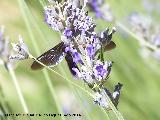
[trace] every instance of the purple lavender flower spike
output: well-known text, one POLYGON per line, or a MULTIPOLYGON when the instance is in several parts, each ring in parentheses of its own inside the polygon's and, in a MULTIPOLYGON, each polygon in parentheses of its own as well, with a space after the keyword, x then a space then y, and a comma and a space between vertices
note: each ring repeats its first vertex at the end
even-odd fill
POLYGON ((10 40, 8 36, 4 36, 3 32, 4 34, 4 26, 1 26, 0 29, 0 64, 3 64, 8 71, 9 68, 13 68, 13 64, 12 63, 9 59, 9 56, 11 53, 9 45, 10 40))
POLYGON ((114 19, 114 17, 113 16, 109 5, 104 3, 104 0, 89 0, 88 5, 92 12, 93 11, 95 13, 95 17, 98 18, 100 18, 108 22, 112 22, 114 19))
POLYGON ((90 6, 95 13, 97 18, 103 17, 101 16, 103 15, 99 8, 99 6, 97 0, 91 0, 90 5, 90 6))
POLYGON ((95 101, 96 102, 101 106, 108 108, 108 103, 105 98, 100 89, 104 89, 104 84, 110 73, 111 69, 111 63, 107 61, 106 62, 98 57, 99 55, 103 54, 103 50, 100 48, 105 48, 106 45, 111 41, 112 37, 112 35, 115 31, 115 29, 114 29, 110 32, 108 28, 104 31, 100 33, 100 35, 95 32, 96 25, 93 21, 93 18, 88 15, 88 11, 85 11, 86 6, 86 2, 96 14, 96 17, 105 18, 103 17, 104 13, 100 10, 100 4, 101 6, 103 0, 100 2, 101 1, 91 0, 86 0, 82 2, 79 0, 66 0, 63 2, 55 2, 55 6, 49 6, 45 7, 45 20, 48 25, 54 30, 60 32, 61 36, 61 40, 62 40, 65 46, 64 50, 66 56, 65 57, 66 60, 70 71, 73 76, 82 80, 89 86, 92 90, 100 95, 95 101), (99 85, 99 87, 93 88, 93 87, 97 85, 99 85))
POLYGON ((13 43, 12 42, 13 51, 17 52, 15 53, 17 54, 13 54, 9 56, 9 58, 11 61, 14 60, 12 61, 17 60, 22 60, 30 58, 29 57, 29 52, 28 48, 24 42, 22 36, 19 35, 19 39, 17 44, 13 43))
POLYGON ((160 46, 160 26, 153 21, 150 16, 145 16, 138 13, 132 13, 130 17, 130 23, 133 31, 135 32, 138 37, 142 39, 143 40, 139 40, 139 42, 141 46, 141 53, 142 57, 147 58, 145 57, 155 58, 156 60, 160 60, 160 48, 159 50, 160 46), (150 45, 148 47, 147 43, 148 44, 150 45), (147 44, 145 44, 146 42, 147 44), (151 47, 152 46, 154 47, 151 47))

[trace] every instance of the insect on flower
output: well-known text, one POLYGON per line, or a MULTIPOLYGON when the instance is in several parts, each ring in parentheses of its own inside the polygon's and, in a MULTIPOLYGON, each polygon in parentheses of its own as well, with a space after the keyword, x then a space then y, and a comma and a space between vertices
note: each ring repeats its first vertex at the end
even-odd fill
MULTIPOLYGON (((53 29, 57 31, 63 32, 63 35, 68 39, 66 40, 61 40, 64 41, 58 44, 57 45, 41 55, 36 59, 40 62, 35 61, 33 63, 30 68, 34 70, 41 69, 44 67, 44 66, 38 62, 44 63, 43 64, 50 67, 54 67, 55 66, 59 63, 65 58, 72 74, 76 73, 71 69, 73 68, 77 68, 77 65, 73 59, 74 56, 72 55, 71 51, 66 51, 66 49, 71 43, 72 42, 76 50, 78 50, 79 49, 76 42, 74 42, 76 38, 78 40, 77 36, 85 36, 81 34, 87 34, 88 36, 92 36, 95 26, 95 25, 92 20, 93 19, 88 16, 88 13, 83 10, 78 3, 81 1, 74 2, 69 0, 63 4, 57 3, 55 7, 50 6, 46 7, 45 8, 45 22, 53 29), (63 26, 65 22, 66 26, 63 26), (62 9, 64 11, 59 11, 62 9)), ((96 35, 101 42, 102 49, 100 50, 106 51, 115 48, 115 43, 111 40, 112 36, 112 35, 115 31, 115 29, 113 29, 110 33, 108 28, 106 30, 96 35)), ((85 48, 85 44, 81 45, 85 48)), ((85 6, 86 5, 84 1, 84 8, 85 6)), ((99 52, 101 51, 97 51, 97 55, 99 52)))
MULTIPOLYGON (((53 67, 60 63, 64 59, 66 60, 67 64, 72 75, 76 78, 83 80, 94 92, 98 92, 99 95, 95 102, 107 109, 108 103, 105 98, 104 94, 101 94, 100 89, 104 89, 104 84, 107 80, 111 70, 112 65, 112 61, 105 61, 103 55, 105 51, 111 50, 117 46, 112 40, 112 35, 116 32, 116 28, 113 27, 111 31, 108 28, 103 31, 99 33, 95 32, 96 25, 93 20, 93 18, 88 15, 88 11, 85 10, 88 0, 80 1, 82 0, 66 0, 63 2, 54 2, 54 0, 48 0, 55 5, 52 5, 44 7, 45 21, 49 26, 51 28, 55 31, 60 32, 61 36, 61 42, 52 48, 41 55, 32 63, 31 68, 32 70, 36 70, 44 68, 46 66, 53 67)), ((114 95, 110 95, 112 99, 112 102, 115 102, 117 107, 117 105, 120 93, 121 86, 115 90, 114 95)))
MULTIPOLYGON (((77 68, 76 64, 74 63, 73 58, 70 52, 68 51, 69 52, 65 52, 65 49, 67 45, 63 42, 61 42, 54 47, 44 53, 37 58, 37 60, 47 66, 53 67, 60 63, 64 58, 65 56, 65 60, 66 60, 69 67, 72 73, 74 74, 74 71, 72 69, 73 67, 77 68)), ((104 48, 104 52, 105 51, 111 50, 116 47, 116 44, 112 41, 111 40, 108 44, 103 47, 104 48)), ((45 66, 42 65, 36 61, 35 60, 31 66, 31 69, 36 70, 41 69, 45 66)))

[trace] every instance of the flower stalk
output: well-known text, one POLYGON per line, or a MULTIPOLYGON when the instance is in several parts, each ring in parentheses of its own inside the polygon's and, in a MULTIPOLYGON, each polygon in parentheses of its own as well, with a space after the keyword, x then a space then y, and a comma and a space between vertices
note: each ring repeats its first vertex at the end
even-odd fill
POLYGON ((24 113, 27 113, 25 114, 29 113, 28 107, 27 106, 25 100, 21 91, 21 89, 15 74, 14 70, 10 67, 8 67, 8 70, 10 75, 12 79, 18 95, 18 97, 23 108, 24 113))

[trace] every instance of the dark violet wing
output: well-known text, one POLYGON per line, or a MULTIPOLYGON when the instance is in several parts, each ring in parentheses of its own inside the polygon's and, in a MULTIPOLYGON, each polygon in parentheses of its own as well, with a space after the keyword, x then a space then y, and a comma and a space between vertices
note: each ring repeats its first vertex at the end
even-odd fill
POLYGON ((78 68, 77 64, 73 61, 73 58, 70 52, 67 52, 65 58, 66 61, 68 65, 70 71, 73 76, 76 76, 76 72, 71 69, 73 68, 77 68, 78 70, 78 68))
MULTIPOLYGON (((62 61, 65 55, 65 46, 64 42, 62 42, 60 43, 46 52, 42 54, 42 55, 37 58, 37 60, 44 64, 44 65, 48 66, 52 66, 56 65, 62 61)), ((45 66, 43 66, 37 62, 35 60, 31 66, 31 69, 36 70, 41 69, 45 66)))
POLYGON ((105 46, 104 47, 104 51, 108 51, 113 49, 116 48, 116 44, 112 41, 111 41, 105 46))
POLYGON ((104 61, 104 57, 103 54, 105 52, 113 49, 116 48, 116 44, 112 41, 111 41, 106 45, 101 47, 99 56, 97 57, 102 61, 104 61))

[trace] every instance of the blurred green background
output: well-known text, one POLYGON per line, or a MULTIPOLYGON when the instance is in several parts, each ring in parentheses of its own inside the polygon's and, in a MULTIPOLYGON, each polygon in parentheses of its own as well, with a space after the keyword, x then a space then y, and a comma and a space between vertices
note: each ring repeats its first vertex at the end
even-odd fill
MULTIPOLYGON (((117 46, 117 48, 104 54, 106 59, 114 61, 111 74, 106 86, 108 88, 112 90, 114 89, 114 85, 119 82, 123 84, 122 95, 121 93, 120 102, 118 107, 124 118, 128 120, 159 120, 160 116, 159 112, 160 108, 160 67, 159 62, 151 58, 143 58, 140 53, 141 51, 140 46, 138 41, 120 28, 117 26, 117 31, 113 38, 117 46)), ((33 71, 29 68, 33 60, 26 60, 15 63, 15 73, 30 113, 59 113, 56 106, 57 104, 65 111, 71 113, 81 113, 83 117, 67 117, 67 119, 90 119, 95 120, 102 119, 106 119, 106 116, 99 106, 93 104, 93 99, 90 97, 83 91, 75 86, 71 85, 65 80, 54 73, 50 71, 33 71), (52 94, 48 86, 46 79, 51 80, 56 99, 58 100, 53 100, 52 94)), ((53 31, 44 23, 43 8, 39 1, 40 0, 25 0, 25 2, 20 2, 24 0, 0 0, 0 25, 5 25, 5 35, 11 36, 10 37, 11 42, 16 42, 20 33, 23 37, 25 42, 28 46, 31 54, 36 57, 45 51, 54 46, 61 40, 59 34, 53 31)), ((9 111, 13 113, 23 113, 23 110, 18 98, 16 90, 11 77, 4 66, 0 66, 0 94, 1 92, 0 100, 1 104, 9 111)), ((148 11, 143 5, 141 0, 107 0, 117 21, 123 24, 126 28, 130 28, 124 20, 134 11, 139 12, 144 15, 148 15, 148 11)), ((53 69, 65 77, 87 90, 88 88, 82 81, 73 79, 69 72, 65 61, 64 61, 53 69)), ((102 20, 94 20, 97 24, 97 32, 109 26, 116 26, 115 24, 109 23, 102 20)), ((152 11, 152 18, 155 20, 160 20, 160 11, 152 11)), ((32 119, 43 120, 50 120, 54 118, 45 117, 46 118, 39 117, 32 119)), ((110 110, 109 113, 109 118, 112 120, 116 119, 110 110)), ((151 0, 152 3, 160 3, 160 1, 151 0)), ((53 119, 59 120, 61 118, 59 117, 53 119)))

